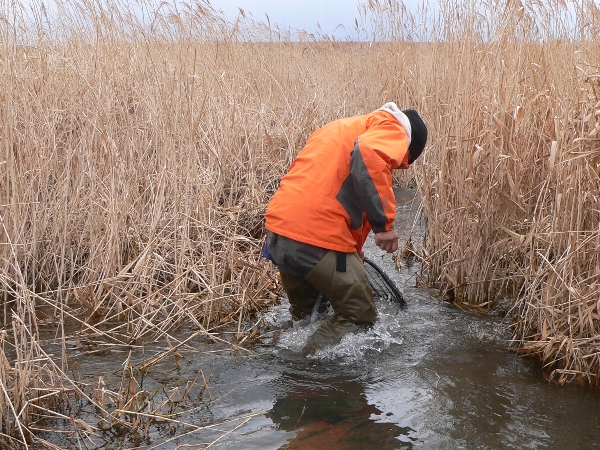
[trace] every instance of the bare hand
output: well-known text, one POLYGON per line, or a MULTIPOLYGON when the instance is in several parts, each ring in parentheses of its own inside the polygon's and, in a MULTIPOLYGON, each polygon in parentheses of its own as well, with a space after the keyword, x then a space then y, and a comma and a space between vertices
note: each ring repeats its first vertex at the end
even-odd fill
POLYGON ((377 233, 375 233, 375 243, 380 249, 384 250, 388 253, 392 253, 398 249, 398 234, 396 229, 391 229, 393 230, 377 233))

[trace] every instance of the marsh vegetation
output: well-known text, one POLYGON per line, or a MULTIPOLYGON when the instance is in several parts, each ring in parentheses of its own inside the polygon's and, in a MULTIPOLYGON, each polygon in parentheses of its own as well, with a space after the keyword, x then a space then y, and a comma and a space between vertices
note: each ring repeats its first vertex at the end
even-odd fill
MULTIPOLYGON (((506 307, 516 350, 540 357, 551 380, 599 385, 600 373, 600 10, 595 2, 448 2, 440 9, 410 12, 392 2, 373 0, 360 4, 352 40, 340 41, 324 36, 279 29, 242 14, 228 22, 206 2, 166 3, 59 1, 52 10, 39 3, 2 2, 0 28, 0 284, 3 327, 0 338, 0 445, 12 446, 45 445, 35 425, 52 419, 69 420, 77 434, 105 432, 64 412, 65 406, 82 399, 94 403, 109 429, 140 430, 156 417, 171 414, 172 399, 152 408, 135 384, 161 358, 172 358, 194 338, 201 337, 236 352, 246 352, 270 331, 255 313, 278 301, 277 273, 261 259, 263 212, 282 175, 312 130, 337 117, 366 113, 391 100, 422 112, 431 130, 427 152, 410 170, 396 177, 399 184, 414 186, 421 195, 426 237, 413 248, 426 275, 421 282, 438 287, 445 298, 463 307, 487 311, 506 307), (124 357, 123 385, 110 390, 115 409, 103 407, 108 391, 79 383, 69 375, 71 353, 110 348, 127 349, 155 345, 165 349, 135 368, 124 357), (52 355, 45 346, 50 341, 59 347, 52 355)), ((209 389, 200 373, 194 388, 209 389)))

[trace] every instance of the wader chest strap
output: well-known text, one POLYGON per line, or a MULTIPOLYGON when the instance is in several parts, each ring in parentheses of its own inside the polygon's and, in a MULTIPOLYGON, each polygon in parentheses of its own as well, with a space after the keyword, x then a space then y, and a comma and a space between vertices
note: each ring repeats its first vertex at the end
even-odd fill
POLYGON ((336 271, 339 272, 346 272, 346 253, 341 252, 337 252, 336 267, 336 271))

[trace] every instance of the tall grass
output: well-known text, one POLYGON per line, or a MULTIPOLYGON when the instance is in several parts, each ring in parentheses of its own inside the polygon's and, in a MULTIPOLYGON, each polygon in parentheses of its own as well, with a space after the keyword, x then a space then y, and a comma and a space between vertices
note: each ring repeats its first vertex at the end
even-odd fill
POLYGON ((485 5, 488 16, 468 15, 466 21, 458 9, 448 8, 442 41, 430 55, 430 73, 444 68, 443 78, 420 80, 432 90, 424 106, 434 126, 436 140, 421 167, 421 186, 428 225, 426 248, 430 282, 438 283, 456 303, 489 309, 505 299, 512 303, 511 315, 514 338, 522 352, 540 356, 551 379, 561 383, 571 381, 599 384, 600 368, 598 353, 600 342, 599 230, 600 216, 598 207, 600 148, 600 87, 599 10, 592 1, 575 10, 559 3, 546 6, 536 2, 525 4, 515 1, 494 9, 494 5, 485 5))
POLYGON ((185 4, 73 1, 58 2, 58 10, 4 3, 1 8, 0 101, 0 283, 3 299, 0 412, 5 439, 31 442, 30 421, 57 409, 59 393, 80 388, 65 375, 70 363, 66 343, 73 334, 117 345, 144 344, 166 336, 176 346, 187 341, 178 332, 183 324, 198 333, 244 346, 255 340, 259 320, 245 320, 275 300, 275 273, 261 261, 262 214, 278 182, 312 130, 335 118, 368 112, 391 100, 423 112, 431 131, 427 154, 399 181, 416 184, 422 195, 428 234, 419 250, 431 284, 437 285, 458 304, 486 309, 510 301, 514 338, 522 352, 539 355, 557 382, 577 380, 598 384, 599 365, 600 273, 598 223, 600 99, 599 12, 592 1, 566 10, 561 4, 446 2, 440 10, 426 4, 415 14, 393 3, 374 0, 360 4, 361 15, 354 32, 363 42, 343 42, 302 32, 291 34, 243 15, 229 23, 206 2, 185 4), (64 349, 58 361, 48 355, 40 343, 40 325, 51 328, 64 349))
POLYGON ((428 151, 416 170, 427 224, 427 234, 423 250, 429 283, 438 286, 456 304, 489 311, 500 303, 511 305, 511 327, 520 352, 539 356, 550 379, 557 382, 600 383, 600 236, 598 199, 600 190, 600 32, 600 10, 595 2, 443 2, 437 16, 412 15, 394 3, 372 0, 366 6, 375 29, 388 41, 398 36, 411 41, 427 35, 429 42, 419 44, 414 59, 404 52, 402 60, 407 69, 397 78, 406 90, 420 93, 408 100, 425 112, 434 133, 428 151))

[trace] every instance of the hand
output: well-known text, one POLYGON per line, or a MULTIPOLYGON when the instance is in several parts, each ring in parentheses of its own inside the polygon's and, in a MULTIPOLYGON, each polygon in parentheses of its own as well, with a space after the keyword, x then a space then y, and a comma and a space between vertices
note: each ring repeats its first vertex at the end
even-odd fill
POLYGON ((375 243, 380 249, 384 250, 388 253, 392 253, 398 249, 398 234, 396 229, 391 229, 393 230, 377 233, 375 233, 375 243))
POLYGON ((364 262, 364 252, 362 249, 359 253, 358 251, 358 254, 362 261, 364 262))

